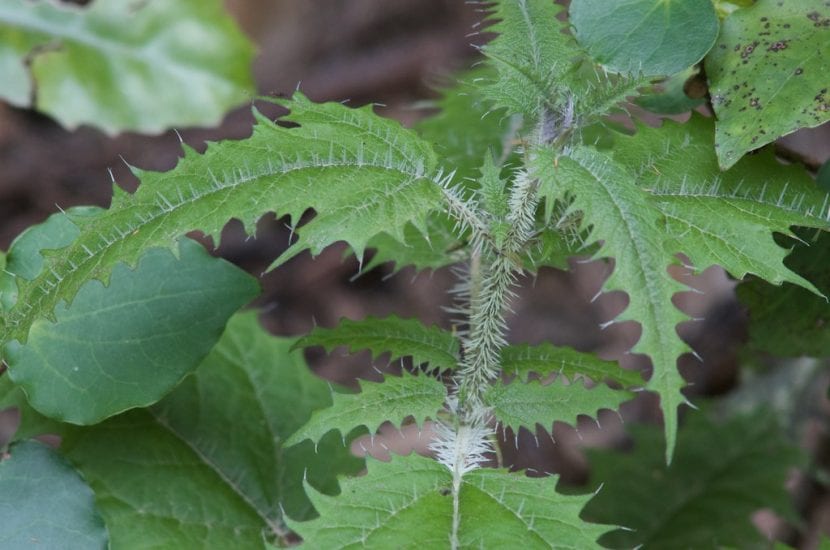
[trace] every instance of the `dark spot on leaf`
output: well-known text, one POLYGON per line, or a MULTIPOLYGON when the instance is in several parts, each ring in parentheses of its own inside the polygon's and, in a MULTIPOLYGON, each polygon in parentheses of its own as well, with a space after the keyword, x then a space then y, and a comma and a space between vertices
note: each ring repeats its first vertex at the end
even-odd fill
POLYGON ((796 68, 794 72, 795 75, 800 75, 804 72, 802 68, 796 68))
POLYGON ((788 46, 788 40, 781 40, 771 44, 768 49, 768 51, 777 52, 786 49, 788 46))
POLYGON ((439 494, 442 496, 447 496, 451 494, 451 490, 448 488, 442 488, 441 490, 440 488, 439 494))

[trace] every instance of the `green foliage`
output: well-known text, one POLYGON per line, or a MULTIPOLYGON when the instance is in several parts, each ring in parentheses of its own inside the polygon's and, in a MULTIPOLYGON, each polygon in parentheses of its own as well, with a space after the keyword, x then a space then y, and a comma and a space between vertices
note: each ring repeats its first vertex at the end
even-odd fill
POLYGON ((26 392, 33 407, 51 418, 78 424, 93 424, 127 409, 154 403, 171 390, 187 374, 197 367, 219 338, 229 317, 257 294, 258 286, 254 279, 231 264, 208 255, 202 247, 189 239, 182 239, 177 259, 168 250, 152 249, 143 256, 134 271, 121 264, 115 266, 108 287, 95 280, 83 285, 70 308, 61 302, 55 310, 55 322, 40 318, 32 326, 25 346, 14 340, 5 347, 10 376, 26 392))
POLYGON ((402 319, 394 316, 381 319, 371 317, 360 321, 342 319, 337 327, 330 329, 317 327, 309 334, 299 339, 296 345, 300 347, 323 346, 328 353, 338 346, 346 346, 352 353, 365 349, 371 350, 376 354, 389 353, 389 362, 404 357, 411 357, 415 365, 428 364, 435 369, 444 370, 456 368, 459 351, 458 340, 450 333, 435 326, 427 327, 415 319, 402 319))
POLYGON ((823 0, 807 0, 781 3, 774 0, 758 0, 752 7, 737 10, 726 18, 718 41, 706 61, 706 72, 709 77, 713 106, 718 119, 716 144, 720 165, 724 168, 730 167, 749 151, 758 148, 800 128, 816 126, 830 120, 830 95, 826 73, 830 43, 830 8, 823 0))
POLYGON ((13 308, 3 320, 5 342, 15 339, 25 342, 30 326, 39 318, 53 318, 55 309, 61 301, 70 302, 89 278, 107 282, 116 263, 134 264, 149 247, 172 247, 181 234, 198 229, 217 240, 227 220, 238 217, 252 234, 256 220, 270 211, 291 216, 295 224, 309 207, 318 215, 300 230, 300 238, 277 262, 283 262, 307 248, 315 255, 331 243, 344 240, 361 256, 369 239, 383 231, 403 241, 405 226, 411 222, 423 229, 427 214, 440 204, 441 192, 431 179, 437 161, 429 145, 391 121, 381 119, 365 108, 353 110, 336 103, 314 104, 299 95, 286 103, 293 111, 286 120, 303 124, 299 129, 289 129, 276 125, 259 114, 252 138, 211 145, 203 156, 188 148, 176 169, 164 174, 135 170, 143 182, 136 194, 127 194, 116 187, 111 207, 95 216, 68 216, 79 227, 80 235, 68 246, 45 254, 45 267, 34 280, 19 279, 19 299, 26 306, 13 308), (360 185, 348 185, 357 178, 360 185))
POLYGON ((107 530, 101 517, 96 509, 92 491, 67 462, 42 443, 34 441, 22 441, 11 446, 0 460, 0 516, 3 528, 0 534, 0 544, 5 548, 27 548, 34 544, 55 548, 76 549, 108 548, 107 530))
POLYGON ((366 427, 372 435, 384 422, 389 421, 398 426, 408 417, 413 417, 416 423, 421 424, 426 418, 435 418, 437 413, 442 407, 447 395, 446 387, 440 381, 425 374, 415 375, 404 373, 402 377, 386 376, 383 382, 362 381, 360 394, 333 394, 333 405, 329 408, 316 411, 308 422, 297 431, 288 441, 287 445, 293 445, 307 439, 317 442, 327 433, 332 430, 338 430, 344 438, 356 427, 366 427))
POLYGON ((788 471, 802 462, 801 452, 784 440, 773 418, 767 414, 735 419, 723 424, 715 424, 699 414, 689 418, 689 422, 680 432, 675 460, 669 468, 665 465, 661 451, 661 437, 658 431, 641 427, 633 431, 635 452, 627 453, 590 451, 593 483, 602 485, 595 498, 586 506, 585 517, 598 521, 614 523, 628 529, 615 531, 600 539, 603 544, 613 548, 651 547, 672 548, 752 547, 765 541, 751 521, 751 515, 760 508, 768 508, 785 517, 793 517, 794 509, 784 486, 788 471))
POLYGON ((490 387, 484 398, 485 403, 490 407, 496 420, 503 426, 518 431, 521 426, 533 432, 537 424, 549 432, 554 421, 561 421, 574 425, 579 415, 595 416, 597 411, 604 408, 617 409, 621 403, 630 399, 632 394, 625 391, 615 391, 602 384, 589 389, 581 381, 565 385, 558 379, 551 384, 543 385, 537 381, 523 383, 518 381, 508 384, 496 384, 490 387))
POLYGON ((508 375, 514 375, 526 382, 531 374, 536 374, 544 378, 551 374, 563 375, 571 380, 580 379, 588 379, 599 382, 608 379, 613 380, 628 388, 643 385, 643 381, 638 372, 622 369, 616 362, 601 360, 592 354, 578 351, 571 348, 544 343, 536 346, 524 344, 507 346, 501 350, 501 363, 503 372, 508 375))
POLYGON ((595 60, 611 70, 622 73, 642 73, 648 75, 670 75, 683 70, 700 61, 713 45, 718 35, 718 20, 711 0, 573 0, 570 5, 570 17, 577 38, 595 60))
MULTIPOLYGON (((804 288, 787 283, 780 289, 758 279, 752 279, 738 286, 737 293, 741 302, 750 309, 748 348, 753 351, 784 357, 795 357, 804 355, 816 357, 826 357, 830 348, 830 334, 825 327, 830 320, 830 307, 826 300, 818 299, 804 288)), ((830 294, 830 272, 826 267, 830 258, 830 236, 824 234, 814 235, 805 231, 801 233, 804 242, 797 243, 793 253, 788 256, 787 263, 794 271, 814 281, 820 292, 826 296, 830 294)))
POLYGON ((222 3, 216 0, 194 0, 136 3, 129 0, 95 0, 87 9, 48 0, 7 0, 0 8, 0 97, 17 106, 31 106, 50 115, 71 129, 86 123, 111 133, 127 130, 156 133, 172 126, 212 125, 218 123, 228 109, 246 101, 254 91, 249 67, 253 57, 253 47, 224 12, 222 3), (187 90, 187 93, 171 93, 171 90, 187 90))
POLYGON ((356 472, 362 465, 334 433, 315 446, 309 443, 287 448, 284 443, 310 417, 313 410, 331 405, 330 385, 312 374, 298 351, 291 352, 294 340, 271 337, 262 330, 252 312, 234 316, 218 345, 196 371, 155 407, 128 412, 92 427, 79 428, 47 421, 30 409, 19 387, 13 387, 6 378, 0 379, 0 409, 13 405, 22 411, 22 424, 15 437, 19 439, 42 433, 57 433, 64 439, 60 449, 95 490, 97 504, 115 547, 220 548, 239 544, 249 547, 261 547, 263 538, 287 536, 282 514, 302 519, 315 516, 302 484, 306 483, 329 494, 337 490, 336 475, 356 472))
MULTIPOLYGON (((481 49, 485 60, 432 104, 440 113, 408 130, 364 107, 313 103, 300 94, 277 102, 291 113, 274 123, 255 110, 256 124, 249 138, 210 144, 202 155, 187 147, 178 165, 166 174, 133 170, 142 183, 134 194, 115 186, 110 208, 71 208, 23 232, 0 258, 0 353, 10 370, 0 380, 0 407, 18 407, 23 417, 8 459, 0 465, 0 484, 18 485, 0 494, 0 508, 7 510, 7 493, 26 503, 27 515, 42 497, 22 493, 44 473, 74 480, 76 506, 57 509, 54 522, 30 524, 48 540, 73 512, 116 547, 215 548, 287 546, 303 536, 307 547, 588 548, 604 542, 614 546, 701 547, 759 542, 748 516, 762 506, 792 517, 782 486, 785 473, 800 457, 768 421, 758 417, 717 426, 694 416, 681 433, 673 467, 679 405, 686 401, 676 360, 690 349, 677 333, 687 316, 674 305, 678 293, 692 290, 667 272, 682 261, 695 273, 717 264, 735 278, 756 277, 739 291, 751 308, 752 347, 773 353, 826 355, 822 326, 828 306, 815 295, 827 290, 824 240, 812 232, 830 230, 829 194, 801 166, 781 164, 771 150, 743 154, 787 132, 827 120, 819 77, 829 18, 825 5, 694 1, 572 1, 570 22, 551 0, 499 0, 487 5, 483 28, 497 36, 481 49), (287 217, 298 238, 270 267, 344 241, 364 271, 387 261, 421 270, 457 265, 451 331, 399 317, 346 320, 295 339, 269 337, 251 313, 231 316, 257 293, 253 279, 183 236, 197 230, 216 243, 229 219, 239 219, 249 235, 268 213, 287 217), (654 366, 649 380, 593 355, 551 345, 508 345, 508 315, 517 285, 547 267, 567 268, 574 255, 613 259, 613 271, 601 289, 628 293, 628 305, 612 322, 636 321, 641 333, 631 351, 647 355, 654 366), (661 399, 666 447, 654 431, 637 432, 635 455, 595 454, 594 474, 607 484, 587 509, 589 517, 636 531, 613 531, 580 518, 592 495, 568 496, 555 492, 556 476, 535 479, 489 467, 500 458, 496 426, 533 429, 619 407, 634 388, 656 392, 661 399), (312 346, 411 360, 400 375, 363 383, 359 393, 336 390, 310 372, 299 349, 312 346), (346 479, 338 497, 338 475, 356 473, 363 463, 350 455, 348 438, 357 428, 374 434, 383 423, 425 425, 426 445, 433 458, 414 456, 369 463, 367 475, 346 479), (697 105, 683 92, 703 56, 718 122, 695 114, 686 122, 621 131, 612 115, 630 100, 662 112, 683 112, 697 105), (62 437, 55 453, 26 440, 46 432, 62 437), (736 93, 760 109, 749 122, 736 93), (817 243, 786 258, 798 240, 817 243), (718 18, 725 18, 722 37, 713 51, 718 18), (41 453, 25 463, 14 456, 22 451, 41 453)), ((146 115, 148 86, 172 70, 194 90, 175 114, 218 117, 250 60, 250 49, 218 15, 218 2, 139 5, 123 33, 125 0, 100 0, 83 9, 36 1, 0 9, 0 75, 21 73, 20 57, 36 49, 31 64, 40 102, 51 97, 49 77, 95 91, 60 98, 76 119, 114 131, 140 118, 157 130, 171 121, 167 104, 146 115), (237 38, 205 40, 198 53, 181 50, 181 25, 206 38, 221 28, 237 38), (47 32, 64 32, 60 51, 40 51, 47 32), (152 57, 134 57, 123 43, 152 50, 152 57), (114 78, 126 81, 122 97, 112 91, 114 78)), ((772 394, 765 384, 746 385, 734 410, 772 394)), ((23 103, 27 80, 16 79, 2 92, 23 103)))
MULTIPOLYGON (((413 455, 408 457, 396 457, 389 463, 369 461, 369 473, 363 478, 344 480, 342 495, 334 498, 311 491, 313 501, 322 518, 306 523, 289 522, 290 526, 302 535, 309 548, 395 548, 400 547, 447 548, 452 540, 453 501, 451 496, 453 480, 450 471, 434 461, 413 455)), ((589 497, 559 495, 554 490, 556 478, 535 479, 499 470, 480 469, 469 473, 462 480, 459 497, 459 528, 453 548, 507 548, 519 541, 525 548, 588 548, 596 546, 596 539, 607 530, 606 526, 587 524, 579 518, 580 511, 589 497)))

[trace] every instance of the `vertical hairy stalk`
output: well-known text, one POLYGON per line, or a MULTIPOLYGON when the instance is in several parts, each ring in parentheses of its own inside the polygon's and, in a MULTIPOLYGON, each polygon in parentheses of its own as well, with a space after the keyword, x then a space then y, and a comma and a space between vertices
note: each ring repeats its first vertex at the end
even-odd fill
POLYGON ((468 298, 468 331, 463 339, 464 354, 456 380, 457 390, 449 405, 454 419, 446 424, 439 424, 437 436, 432 446, 439 461, 451 471, 453 507, 451 546, 453 550, 459 548, 459 530, 461 521, 459 499, 463 474, 476 468, 493 449, 489 413, 483 401, 485 391, 500 374, 500 351, 506 344, 505 334, 506 326, 504 315, 514 294, 512 290, 518 272, 522 270, 520 254, 533 234, 535 214, 538 204, 538 182, 523 170, 515 178, 509 197, 506 221, 509 228, 503 239, 495 239, 489 234, 486 214, 482 212, 478 204, 450 188, 444 187, 450 211, 462 226, 472 233, 470 268, 466 280, 462 282, 459 292, 468 298))

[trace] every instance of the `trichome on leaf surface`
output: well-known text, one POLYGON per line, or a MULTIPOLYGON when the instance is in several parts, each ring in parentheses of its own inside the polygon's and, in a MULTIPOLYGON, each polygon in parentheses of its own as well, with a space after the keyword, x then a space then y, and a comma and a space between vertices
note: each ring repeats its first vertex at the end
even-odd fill
MULTIPOLYGON (((804 458, 767 413, 713 422, 701 411, 678 433, 678 411, 687 401, 677 358, 694 350, 678 335, 678 325, 691 320, 673 301, 678 293, 694 291, 671 275, 668 268, 681 264, 694 273, 718 265, 736 279, 754 278, 745 291, 757 334, 773 334, 776 315, 822 315, 821 281, 810 282, 810 249, 800 248, 791 269, 784 261, 793 243, 830 229, 828 195, 802 165, 780 163, 771 147, 747 153, 788 133, 829 120, 826 84, 830 10, 826 2, 625 1, 571 0, 568 16, 551 0, 498 0, 483 6, 483 27, 495 37, 480 49, 484 61, 443 92, 438 114, 407 129, 367 108, 314 102, 300 93, 275 101, 289 112, 275 122, 256 110, 251 137, 209 144, 202 154, 187 146, 176 167, 164 173, 133 169, 141 185, 131 194, 115 184, 110 208, 69 208, 24 231, 0 257, 0 356, 8 368, 0 380, 0 407, 19 409, 22 420, 0 463, 0 547, 24 547, 35 539, 45 546, 137 548, 252 548, 301 543, 310 548, 474 548, 707 547, 764 542, 750 522, 752 512, 766 506, 787 520, 796 518, 783 480, 804 458), (258 220, 271 212, 288 220, 297 238, 269 270, 308 250, 314 257, 336 242, 345 242, 365 272, 387 262, 423 270, 454 266, 453 325, 439 328, 402 315, 351 320, 295 338, 273 337, 259 326, 256 311, 236 312, 259 294, 255 278, 186 237, 195 230, 218 243, 225 224, 236 218, 252 236, 258 220), (635 322, 641 329, 632 351, 651 360, 650 377, 569 347, 508 343, 510 309, 522 275, 565 265, 570 256, 614 261, 602 291, 627 293, 628 305, 611 323, 635 322), (500 432, 543 429, 618 408, 640 390, 659 396, 664 432, 637 431, 635 455, 591 452, 603 490, 585 494, 557 488, 558 476, 532 477, 503 465, 500 432), (302 349, 316 346, 412 360, 398 373, 360 382, 358 392, 333 387, 309 371, 302 349), (427 454, 360 460, 349 452, 350 442, 387 424, 415 427, 428 440, 427 454), (682 81, 705 70, 714 111, 651 127, 626 111, 635 103, 656 109, 700 104, 684 95, 682 81), (778 313, 782 303, 756 297, 783 294, 813 307, 778 313), (61 436, 57 450, 31 439, 43 433, 61 436), (42 494, 46 481, 57 491, 52 498, 42 494)), ((22 105, 32 85, 41 87, 36 106, 71 126, 89 119, 68 117, 52 103, 55 87, 45 62, 64 67, 66 82, 83 81, 72 59, 96 56, 131 74, 141 74, 146 61, 95 35, 115 0, 99 0, 88 8, 72 8, 72 33, 45 1, 0 10, 0 47, 14 70, 31 54, 34 81, 3 96, 22 105), (59 58, 42 60, 37 50, 49 28, 68 44, 59 58)), ((143 126, 96 96, 111 83, 101 82, 79 92, 103 130, 150 130, 179 122, 174 101, 143 126)), ((163 41, 175 63, 147 69, 152 84, 180 64, 196 63, 195 77, 220 80, 223 106, 248 80, 244 75, 213 75, 197 53, 163 41)), ((189 23, 224 36, 245 63, 251 49, 219 12, 189 23)), ((781 345, 790 354, 827 355, 823 348, 781 345)), ((157 6, 145 16, 161 29, 166 18, 157 6)), ((216 104, 192 119, 210 123, 216 116, 216 104)))

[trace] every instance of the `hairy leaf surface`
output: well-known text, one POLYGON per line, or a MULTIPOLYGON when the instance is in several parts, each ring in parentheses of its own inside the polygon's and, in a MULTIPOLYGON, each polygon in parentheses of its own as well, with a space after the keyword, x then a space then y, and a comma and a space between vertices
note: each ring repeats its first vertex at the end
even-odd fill
POLYGON ((185 238, 180 241, 179 259, 168 250, 152 249, 143 256, 134 271, 122 264, 115 267, 108 287, 92 280, 82 287, 71 307, 61 304, 55 310, 55 322, 40 318, 32 325, 26 345, 12 340, 5 349, 10 378, 22 387, 37 410, 55 419, 78 424, 91 424, 130 408, 152 404, 172 389, 186 374, 195 369, 221 335, 228 317, 258 294, 258 285, 252 277, 223 260, 211 257, 199 244, 185 238))
POLYGON ((713 424, 701 414, 693 414, 679 435, 675 462, 668 468, 662 458, 660 435, 656 430, 639 427, 634 433, 635 451, 631 453, 589 451, 593 484, 602 484, 602 488, 585 509, 585 516, 591 520, 614 523, 631 529, 614 531, 600 541, 613 548, 651 547, 675 548, 745 547, 766 542, 751 521, 751 515, 760 508, 768 508, 785 517, 795 517, 791 499, 784 486, 788 471, 800 463, 801 452, 786 441, 770 415, 739 418, 722 425, 713 424))
POLYGON ((758 148, 800 128, 816 126, 830 120, 830 82, 826 76, 830 58, 830 8, 824 0, 800 0, 796 2, 782 2, 774 0, 758 0, 753 6, 733 11, 724 21, 719 39, 705 63, 714 109, 718 119, 716 145, 721 168, 729 168, 748 151, 758 148))
POLYGON ((592 148, 579 147, 572 150, 567 157, 557 158, 544 151, 537 160, 537 174, 542 180, 547 199, 573 197, 570 208, 583 212, 585 225, 591 227, 589 241, 599 240, 603 242, 597 253, 598 257, 608 256, 616 258, 615 269, 603 287, 607 290, 626 290, 629 295, 629 305, 616 321, 630 320, 640 322, 642 329, 641 338, 631 350, 649 355, 654 365, 654 373, 645 387, 660 394, 667 438, 667 456, 671 457, 676 433, 677 406, 685 400, 679 392, 684 383, 676 367, 676 358, 689 349, 676 332, 676 325, 684 320, 684 315, 672 305, 671 297, 683 287, 666 274, 672 255, 666 253, 665 235, 660 230, 662 216, 652 203, 649 194, 638 187, 634 176, 604 153, 592 148))
POLYGON ((250 67, 254 52, 252 44, 244 37, 217 0, 184 0, 176 2, 146 2, 138 4, 129 0, 95 0, 87 8, 46 0, 5 0, 0 9, 0 96, 18 106, 32 106, 52 116, 70 129, 86 123, 112 133, 128 130, 156 133, 173 126, 215 125, 229 108, 248 100, 253 89, 250 67))
POLYGON ((442 382, 425 374, 413 375, 406 372, 401 376, 386 376, 383 382, 362 381, 360 393, 353 394, 333 393, 333 406, 315 412, 308 421, 285 443, 290 446, 309 439, 316 443, 329 431, 338 430, 344 439, 355 427, 366 427, 372 435, 384 422, 389 421, 398 427, 407 417, 412 416, 418 424, 422 424, 425 419, 434 417, 443 406, 447 395, 447 390, 442 382))
POLYGON ((667 122, 659 129, 640 127, 636 135, 630 137, 619 135, 614 148, 615 158, 637 176, 638 183, 655 197, 657 206, 666 217, 665 229, 677 242, 677 250, 687 255, 698 270, 719 264, 738 280, 750 273, 774 284, 789 282, 815 291, 813 285, 784 266, 782 262, 788 251, 773 240, 773 233, 793 236, 791 226, 830 228, 828 194, 817 187, 811 177, 801 167, 781 165, 769 151, 743 159, 727 172, 720 172, 713 147, 714 137, 711 120, 696 115, 686 125, 667 122))
POLYGON ((359 257, 372 237, 383 232, 404 240, 404 229, 410 222, 422 229, 428 214, 442 203, 442 193, 431 179, 437 161, 429 145, 396 123, 376 116, 369 108, 349 109, 337 103, 315 104, 298 94, 293 100, 284 102, 293 112, 285 119, 303 125, 289 130, 258 115, 253 135, 248 139, 211 144, 203 156, 188 148, 178 166, 167 173, 137 172, 142 184, 134 195, 116 189, 111 208, 95 216, 70 217, 81 233, 68 248, 44 252, 45 266, 38 278, 19 281, 19 301, 28 306, 13 308, 4 318, 4 339, 25 341, 30 325, 38 318, 51 317, 58 302, 70 302, 83 284, 91 278, 107 283, 113 266, 120 261, 132 266, 148 247, 170 247, 181 234, 198 229, 217 240, 229 218, 239 218, 251 234, 259 217, 269 212, 290 216, 295 224, 306 210, 313 208, 317 215, 299 231, 300 238, 277 262, 281 262, 309 248, 314 255, 336 241, 346 241, 359 257))
POLYGON ((718 20, 711 0, 573 0, 570 5, 570 20, 574 27, 577 39, 585 47, 595 60, 614 71, 622 73, 643 73, 649 75, 671 75, 689 67, 701 60, 714 43, 718 35, 718 20))
POLYGON ((591 353, 578 351, 568 347, 545 343, 538 345, 521 344, 507 346, 501 350, 502 373, 509 375, 514 375, 526 382, 532 373, 544 377, 553 374, 560 374, 570 379, 585 378, 598 382, 608 379, 613 380, 628 388, 643 385, 643 380, 638 372, 624 369, 616 362, 603 360, 591 353))
POLYGON ((426 326, 416 319, 403 319, 393 316, 385 318, 368 318, 358 321, 342 319, 338 325, 331 329, 317 327, 310 333, 297 341, 296 347, 322 346, 330 353, 335 347, 344 346, 352 353, 365 349, 370 349, 374 357, 388 352, 390 362, 403 357, 411 357, 415 366, 427 363, 433 368, 442 370, 453 369, 457 366, 459 350, 459 341, 453 334, 436 326, 426 326))
POLYGON ((482 49, 498 76, 489 83, 482 83, 481 89, 497 108, 507 108, 508 112, 528 115, 533 123, 545 107, 557 111, 562 95, 567 88, 563 78, 572 68, 574 60, 582 53, 572 36, 563 32, 566 26, 556 18, 563 8, 546 0, 500 0, 495 2, 489 20, 493 22, 486 31, 498 33, 497 37, 482 49))
POLYGON ((101 516, 96 508, 92 490, 65 460, 43 443, 35 441, 23 441, 13 444, 0 459, 0 536, 0 545, 4 548, 30 548, 34 546, 72 550, 104 549, 108 547, 108 535, 101 516))
POLYGON ((484 402, 489 406, 498 422, 516 431, 523 426, 533 432, 537 424, 547 431, 551 430, 554 421, 560 421, 574 425, 579 415, 595 417, 599 409, 617 409, 621 403, 632 398, 633 394, 627 391, 613 390, 602 384, 589 389, 580 381, 565 385, 559 378, 546 386, 537 381, 524 383, 517 380, 508 384, 496 383, 485 393, 484 402))
MULTIPOLYGON (((452 474, 447 468, 430 459, 412 455, 407 457, 395 457, 388 463, 373 461, 368 463, 369 472, 365 477, 343 480, 343 493, 336 498, 309 491, 315 506, 321 513, 321 518, 305 523, 289 522, 290 527, 302 535, 307 548, 398 548, 404 540, 412 547, 442 549, 450 547, 453 507, 451 492, 452 474)), ((555 492, 557 477, 531 478, 501 470, 478 469, 462 477, 459 498, 459 526, 457 536, 460 548, 511 548, 520 540, 523 548, 595 548, 597 538, 608 530, 607 526, 586 523, 578 517, 589 496, 565 496, 555 492)))

